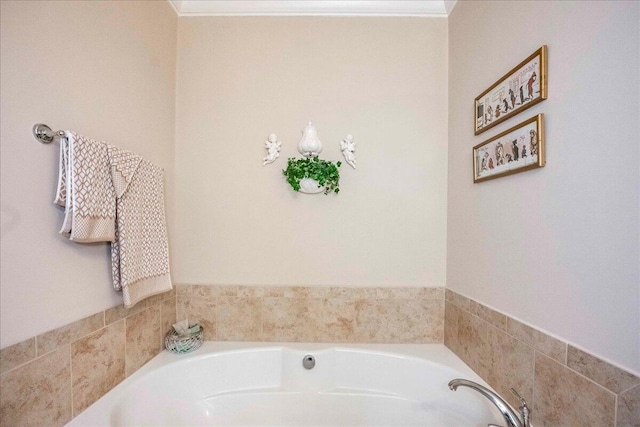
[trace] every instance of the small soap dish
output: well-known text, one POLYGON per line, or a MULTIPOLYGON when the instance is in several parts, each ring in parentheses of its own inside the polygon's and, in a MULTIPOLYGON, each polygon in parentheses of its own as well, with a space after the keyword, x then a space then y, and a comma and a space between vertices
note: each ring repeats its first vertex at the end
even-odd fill
POLYGON ((181 336, 173 329, 166 334, 165 339, 165 347, 170 351, 177 354, 184 354, 195 350, 201 346, 203 342, 203 329, 198 323, 190 326, 190 332, 181 336))

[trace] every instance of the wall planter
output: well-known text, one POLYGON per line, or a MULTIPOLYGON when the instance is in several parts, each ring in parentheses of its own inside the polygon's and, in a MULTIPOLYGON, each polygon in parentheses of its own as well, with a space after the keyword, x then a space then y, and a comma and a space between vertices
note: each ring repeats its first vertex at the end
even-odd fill
MULTIPOLYGON (((290 184, 294 191, 309 194, 323 193, 327 195, 331 193, 338 194, 340 190, 339 185, 340 174, 338 169, 341 165, 341 161, 334 162, 326 160, 322 160, 318 157, 322 150, 322 144, 318 137, 316 128, 311 121, 302 131, 302 137, 298 144, 298 152, 304 157, 300 158, 289 157, 286 168, 282 171, 286 181, 290 184)), ((268 139, 265 143, 265 147, 268 151, 267 157, 263 158, 263 165, 272 163, 278 158, 281 146, 275 134, 270 134, 268 139)), ((355 142, 350 134, 339 144, 346 162, 355 169, 355 142)))
POLYGON ((288 159, 287 168, 283 170, 283 174, 288 182, 294 190, 308 194, 313 194, 323 192, 326 194, 333 193, 339 193, 339 173, 340 161, 334 163, 330 161, 322 160, 317 157, 295 159, 293 157, 288 159))

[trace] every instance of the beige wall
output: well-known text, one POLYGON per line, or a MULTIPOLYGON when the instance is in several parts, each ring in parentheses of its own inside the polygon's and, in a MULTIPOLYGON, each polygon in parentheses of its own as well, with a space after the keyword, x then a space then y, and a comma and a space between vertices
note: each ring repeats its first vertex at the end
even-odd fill
POLYGON ((459 2, 449 19, 449 165, 447 287, 544 330, 628 369, 640 372, 640 336, 639 211, 640 183, 638 129, 640 119, 639 40, 640 4, 636 2, 459 2), (472 123, 473 99, 517 63, 545 43, 549 50, 549 99, 479 136, 473 136, 472 123), (474 185, 472 180, 471 147, 539 112, 546 116, 547 167, 474 185))
POLYGON ((381 286, 443 286, 445 276, 447 133, 447 20, 441 19, 377 18, 208 18, 180 18, 178 38, 176 157, 176 226, 174 231, 175 279, 182 283, 381 286), (296 194, 281 176, 287 157, 295 156, 302 129, 310 119, 316 124, 324 146, 323 159, 342 160, 338 142, 349 132, 357 139, 358 169, 353 171, 346 163, 341 168, 341 194, 334 196, 296 194), (265 138, 274 131, 284 143, 279 161, 262 167, 265 138))
MULTIPOLYGON (((65 128, 135 151, 165 168, 168 201, 172 200, 175 85, 176 33, 177 17, 168 3, 139 1, 86 2, 2 1, 1 6, 1 210, 1 347, 67 324, 121 302, 121 296, 112 290, 109 248, 108 244, 82 245, 71 242, 57 233, 62 221, 62 211, 52 203, 57 177, 58 142, 45 147, 32 138, 31 129, 36 122, 44 122, 55 129, 65 128)), ((169 222, 173 216, 171 203, 167 203, 169 222)))
POLYGON ((183 283, 382 286, 443 286, 447 255, 449 287, 636 372, 640 370, 639 244, 638 83, 638 3, 621 2, 460 2, 448 19, 366 18, 186 18, 179 20, 166 2, 26 2, 2 2, 1 49, 1 211, 1 343, 4 347, 120 303, 120 296, 111 290, 108 245, 76 245, 56 234, 63 214, 51 202, 56 180, 57 144, 42 147, 31 136, 31 126, 40 120, 56 128, 66 128, 134 150, 165 168, 174 278, 183 283), (472 99, 508 69, 544 43, 550 46, 550 99, 478 137, 473 137, 470 116, 472 99), (471 146, 538 112, 544 112, 547 120, 548 164, 546 168, 473 186, 469 167, 471 146), (280 174, 308 119, 316 123, 325 146, 322 158, 341 160, 337 142, 350 132, 358 143, 358 170, 342 165, 342 194, 335 196, 293 194, 280 174), (284 144, 280 160, 262 168, 263 142, 269 132, 277 132, 284 144), (595 149, 602 140, 620 146, 613 156, 595 149), (499 28, 510 37, 476 37, 488 28, 499 28), (176 153, 172 143, 176 124, 176 153), (448 196, 448 253, 446 246, 448 196))

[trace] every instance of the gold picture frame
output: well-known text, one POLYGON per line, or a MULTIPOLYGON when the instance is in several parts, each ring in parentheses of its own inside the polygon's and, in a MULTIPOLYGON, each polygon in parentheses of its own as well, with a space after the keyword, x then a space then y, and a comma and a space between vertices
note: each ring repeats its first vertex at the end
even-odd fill
POLYGON ((543 114, 539 114, 503 132, 480 144, 473 147, 473 163, 474 183, 480 182, 545 166, 546 162, 545 155, 544 120, 543 114))
POLYGON ((547 46, 545 44, 511 70, 475 99, 474 128, 477 135, 542 101, 547 99, 547 46))

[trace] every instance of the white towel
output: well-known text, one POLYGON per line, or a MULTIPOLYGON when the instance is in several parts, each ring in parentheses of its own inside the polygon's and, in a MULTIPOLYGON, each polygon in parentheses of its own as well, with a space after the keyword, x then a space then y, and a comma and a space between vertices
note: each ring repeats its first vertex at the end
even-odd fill
POLYGON ((60 143, 60 153, 58 186, 54 203, 65 206, 65 218, 60 233, 67 235, 74 241, 84 243, 106 241, 113 241, 115 237, 115 222, 116 216, 115 193, 111 179, 110 166, 107 148, 105 143, 92 140, 72 132, 67 131, 60 143))
POLYGON ((117 223, 115 240, 112 244, 112 267, 114 288, 122 290, 125 307, 131 307, 141 300, 156 294, 172 290, 169 267, 168 242, 164 205, 163 169, 141 158, 136 154, 109 145, 108 150, 111 167, 112 181, 115 189, 117 210, 117 223))

